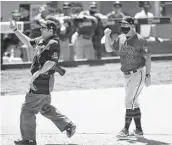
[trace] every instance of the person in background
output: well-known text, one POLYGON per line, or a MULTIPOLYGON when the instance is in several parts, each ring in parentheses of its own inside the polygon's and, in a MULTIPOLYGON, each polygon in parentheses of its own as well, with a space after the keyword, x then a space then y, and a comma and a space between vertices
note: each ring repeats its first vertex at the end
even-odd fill
POLYGON ((96 2, 90 2, 87 13, 91 15, 92 16, 93 16, 97 19, 98 23, 97 22, 97 27, 94 34, 92 38, 93 47, 95 51, 95 55, 96 59, 101 59, 103 51, 104 51, 103 47, 101 43, 101 39, 103 35, 104 25, 105 27, 108 18, 106 18, 108 17, 104 15, 96 11, 98 11, 98 6, 96 2))
POLYGON ((16 21, 20 21, 21 19, 21 12, 20 14, 19 10, 15 9, 17 10, 12 11, 12 19, 16 21))
POLYGON ((33 20, 37 20, 44 19, 44 21, 49 14, 49 10, 48 6, 44 4, 45 5, 40 6, 39 10, 39 14, 33 18, 35 19, 33 20))
MULTIPOLYGON (((107 14, 108 19, 107 23, 106 28, 108 28, 112 30, 111 35, 110 35, 112 39, 116 39, 119 34, 120 34, 121 30, 120 26, 119 21, 126 16, 122 11, 122 3, 118 1, 114 1, 116 2, 113 2, 113 11, 107 14)), ((111 56, 115 56, 116 54, 115 52, 111 52, 111 56)))
MULTIPOLYGON (((95 31, 97 28, 97 26, 98 22, 96 17, 94 16, 93 15, 93 11, 87 10, 85 11, 81 11, 75 20, 74 24, 76 29, 74 34, 72 35, 71 42, 72 42, 71 45, 75 45, 76 60, 77 59, 81 59, 94 60, 95 58, 95 51, 93 47, 93 43, 92 41, 94 34, 95 36, 95 31)), ((89 6, 89 9, 96 9, 94 8, 90 8, 90 4, 89 6)))
POLYGON ((94 59, 100 59, 102 56, 102 51, 103 49, 101 43, 101 39, 103 35, 103 29, 106 24, 107 20, 107 16, 106 16, 102 14, 97 12, 98 6, 96 2, 90 2, 88 8, 88 10, 83 11, 79 14, 86 16, 91 16, 95 18, 96 18, 97 24, 97 26, 92 37, 92 43, 94 50, 94 59))
MULTIPOLYGON (((134 18, 138 19, 141 18, 152 18, 154 17, 153 13, 150 12, 151 8, 151 3, 147 1, 143 2, 140 2, 139 5, 142 9, 141 11, 135 14, 134 18)), ((152 28, 154 25, 141 25, 140 28, 140 35, 144 37, 145 38, 147 38, 151 36, 151 32, 152 28)))
MULTIPOLYGON (((141 36, 145 38, 148 42, 162 42, 163 40, 162 38, 152 37, 153 33, 153 29, 154 29, 156 25, 152 25, 146 24, 148 25, 140 25, 140 27, 136 29, 138 30, 136 31, 141 31, 139 32, 141 36)), ((135 13, 137 14, 133 17, 136 19, 143 18, 153 18, 154 16, 152 12, 151 11, 152 5, 151 7, 151 2, 149 1, 142 1, 144 2, 140 2, 139 5, 142 9, 141 12, 135 13)))
POLYGON ((63 10, 61 14, 56 16, 56 20, 57 19, 59 20, 61 25, 61 29, 60 29, 61 31, 59 37, 60 37, 61 49, 61 60, 66 61, 73 61, 74 59, 74 49, 71 44, 70 46, 71 41, 71 37, 74 32, 73 21, 71 11, 71 3, 69 2, 64 2, 63 5, 63 10))
POLYGON ((28 3, 27 5, 22 5, 20 6, 20 10, 21 16, 20 21, 30 21, 30 13, 29 15, 30 12, 28 3))
POLYGON ((15 38, 13 33, 11 33, 9 34, 5 37, 4 38, 4 45, 5 51, 3 56, 4 62, 9 63, 19 63, 23 62, 22 59, 22 54, 23 56, 22 51, 20 45, 19 40, 16 36, 15 38))
POLYGON ((121 5, 120 1, 116 1, 114 2, 113 3, 113 11, 107 14, 108 19, 112 19, 121 18, 125 17, 125 15, 122 11, 122 3, 121 5))

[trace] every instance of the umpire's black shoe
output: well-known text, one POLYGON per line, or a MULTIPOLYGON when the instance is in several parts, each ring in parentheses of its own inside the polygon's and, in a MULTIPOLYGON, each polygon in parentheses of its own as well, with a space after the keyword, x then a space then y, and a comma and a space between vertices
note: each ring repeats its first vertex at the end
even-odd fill
POLYGON ((36 141, 34 140, 18 140, 13 142, 17 145, 37 145, 36 141))
POLYGON ((75 134, 76 130, 76 125, 72 123, 70 123, 66 126, 65 130, 66 130, 67 137, 70 138, 75 134))

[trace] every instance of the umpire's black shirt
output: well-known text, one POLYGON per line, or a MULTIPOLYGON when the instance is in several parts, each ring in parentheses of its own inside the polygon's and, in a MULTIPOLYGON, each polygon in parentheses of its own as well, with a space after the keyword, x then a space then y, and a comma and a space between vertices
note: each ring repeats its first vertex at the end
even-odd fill
MULTIPOLYGON (((60 45, 59 41, 55 36, 51 36, 51 37, 45 40, 40 37, 33 39, 30 42, 32 46, 36 48, 35 57, 34 55, 33 61, 31 67, 31 71, 32 75, 37 71, 42 68, 42 67, 46 61, 50 60, 51 61, 55 61, 57 64, 60 54, 60 45)), ((33 83, 36 86, 37 90, 35 91, 30 89, 29 93, 40 94, 50 94, 50 92, 49 87, 51 82, 50 81, 50 76, 54 74, 55 72, 54 68, 53 68, 44 74, 41 74, 38 78, 37 77, 33 83)))

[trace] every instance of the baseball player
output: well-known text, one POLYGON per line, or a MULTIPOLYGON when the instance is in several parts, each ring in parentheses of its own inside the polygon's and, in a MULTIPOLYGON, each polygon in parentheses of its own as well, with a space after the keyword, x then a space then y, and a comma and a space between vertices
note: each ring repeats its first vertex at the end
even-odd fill
POLYGON ((120 33, 120 24, 118 23, 118 19, 123 19, 121 18, 125 17, 125 15, 122 11, 122 5, 119 1, 115 1, 114 3, 113 1, 113 11, 107 14, 108 20, 107 25, 106 27, 112 30, 111 35, 112 35, 112 39, 115 39, 120 33))
POLYGON ((58 111, 55 107, 51 105, 51 96, 50 92, 53 90, 54 84, 54 74, 56 70, 56 65, 58 61, 60 53, 60 44, 58 40, 56 34, 57 28, 56 23, 50 20, 41 21, 41 37, 35 38, 36 39, 31 39, 19 31, 18 30, 14 21, 11 20, 10 27, 21 41, 26 44, 31 48, 35 44, 36 51, 31 67, 32 78, 31 79, 29 91, 26 95, 24 104, 22 105, 20 117, 20 128, 22 140, 14 141, 15 145, 36 145, 36 114, 39 112, 45 117, 51 120, 57 127, 61 132, 66 131, 68 137, 72 137, 74 135, 76 127, 67 117, 58 111))
POLYGON ((141 124, 141 111, 139 105, 139 96, 143 88, 144 84, 144 82, 147 87, 151 85, 151 74, 150 76, 151 68, 151 60, 150 53, 148 49, 146 40, 141 36, 137 33, 135 32, 134 19, 131 17, 127 16, 122 19, 121 24, 121 30, 122 34, 120 34, 117 38, 117 39, 112 42, 110 36, 111 31, 109 28, 105 29, 104 34, 105 32, 105 48, 107 52, 111 52, 114 51, 118 52, 120 56, 121 66, 121 71, 123 72, 125 83, 125 104, 126 110, 125 121, 125 125, 123 129, 117 135, 118 138, 125 138, 130 135, 129 134, 129 127, 133 117, 136 127, 136 131, 135 129, 134 134, 137 138, 137 136, 143 135, 143 132, 141 124))
POLYGON ((91 60, 95 59, 95 52, 93 47, 92 38, 94 34, 97 27, 97 19, 94 17, 90 15, 86 15, 85 13, 81 12, 77 17, 75 20, 74 24, 76 28, 75 33, 72 35, 71 40, 71 45, 72 43, 74 47, 75 45, 76 55, 76 59, 86 59, 91 60))
POLYGON ((60 20, 61 26, 61 32, 59 36, 60 40, 61 48, 61 59, 64 61, 73 61, 74 59, 74 48, 72 47, 70 47, 71 39, 71 37, 74 31, 73 21, 71 11, 71 3, 69 2, 64 2, 63 5, 63 13, 57 16, 56 18, 60 20))

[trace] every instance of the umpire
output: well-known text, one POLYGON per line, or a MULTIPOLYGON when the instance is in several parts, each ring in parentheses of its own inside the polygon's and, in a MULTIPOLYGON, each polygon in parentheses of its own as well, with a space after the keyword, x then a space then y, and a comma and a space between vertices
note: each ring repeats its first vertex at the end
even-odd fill
POLYGON ((51 105, 51 96, 50 92, 53 90, 54 84, 54 78, 55 68, 58 62, 59 57, 60 53, 60 46, 59 41, 56 36, 57 26, 54 22, 50 20, 41 21, 41 37, 33 39, 28 38, 26 35, 17 30, 16 24, 15 20, 10 22, 10 27, 14 32, 15 34, 20 40, 31 48, 35 44, 36 51, 31 67, 32 79, 31 79, 29 92, 26 94, 25 101, 21 109, 20 122, 20 128, 22 140, 14 141, 15 145, 36 145, 36 114, 40 112, 43 116, 49 119, 58 127, 61 132, 66 131, 68 137, 72 137, 74 135, 76 127, 67 117, 59 112, 55 107, 51 105))

